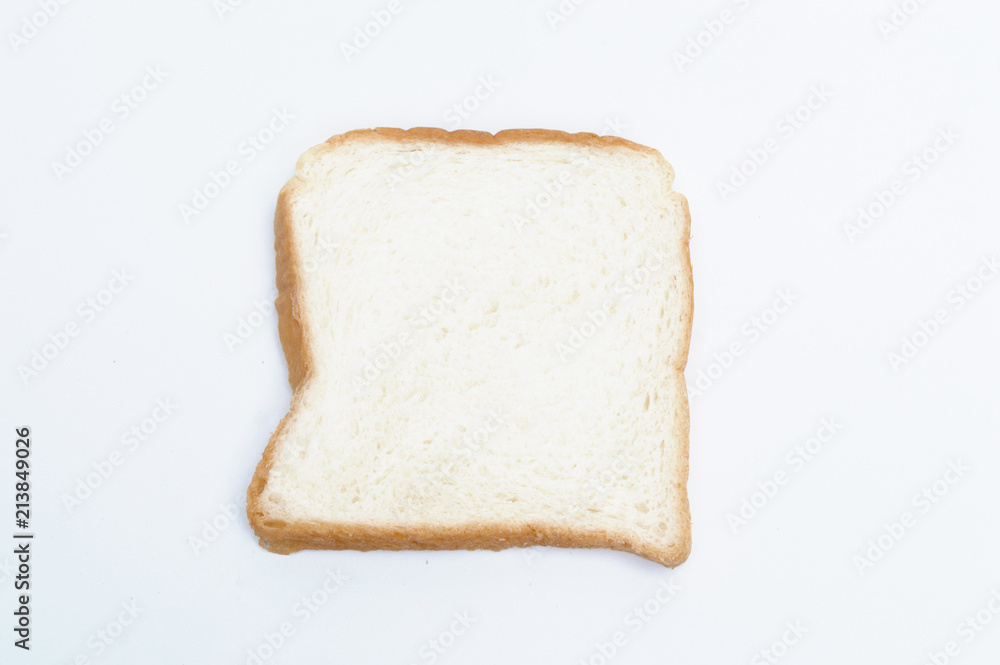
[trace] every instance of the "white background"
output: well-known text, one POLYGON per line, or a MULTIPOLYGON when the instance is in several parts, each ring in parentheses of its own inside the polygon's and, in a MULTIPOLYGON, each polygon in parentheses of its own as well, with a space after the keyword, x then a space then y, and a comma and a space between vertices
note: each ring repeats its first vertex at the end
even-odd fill
POLYGON ((585 2, 552 27, 558 3, 401 1, 401 11, 349 62, 341 49, 387 3, 247 2, 220 17, 210 0, 151 3, 77 0, 64 6, 35 33, 23 23, 40 9, 36 0, 4 3, 0 119, 0 349, 0 542, 0 660, 4 663, 244 663, 260 647, 270 663, 430 663, 431 646, 463 611, 476 621, 434 660, 440 663, 601 663, 616 632, 623 633, 609 663, 752 663, 796 622, 807 630, 778 663, 923 663, 953 640, 960 651, 947 661, 983 665, 1000 659, 1000 615, 978 632, 957 629, 1000 589, 1000 351, 1000 279, 974 281, 983 260, 1000 252, 996 191, 1000 142, 1000 9, 986 1, 909 2, 890 33, 893 1, 585 2), (524 126, 619 134, 659 149, 677 170, 676 188, 690 200, 696 304, 688 383, 707 371, 717 378, 692 401, 690 494, 694 545, 690 559, 674 572, 627 553, 542 549, 495 552, 303 552, 284 558, 261 549, 246 522, 243 497, 254 467, 291 397, 273 313, 232 351, 224 341, 274 292, 273 211, 278 191, 303 150, 345 130, 375 126, 455 126, 445 114, 475 91, 481 76, 500 84, 461 125, 491 131, 524 126), (32 651, 12 647, 14 429, 32 430, 32 651), (187 225, 179 209, 231 159, 242 171, 187 225), (115 129, 61 179, 52 167, 107 117, 115 129), (296 118, 250 161, 238 146, 268 125, 273 109, 288 109, 296 118), (126 448, 121 435, 151 415, 159 398, 178 407, 141 445, 126 448), (113 104, 142 81, 146 67, 160 67, 166 77, 124 119, 113 104), (788 480, 735 532, 729 516, 780 471, 788 480), (295 605, 338 569, 348 580, 303 622, 295 605), (831 416, 844 427, 803 465, 787 460, 831 416), (72 510, 64 499, 117 450, 121 464, 72 510), (124 269, 133 279, 91 320, 79 308, 124 269), (899 194, 862 234, 844 230, 897 179, 899 194), (901 366, 890 360, 938 309, 948 317, 901 366), (766 162, 727 197, 719 187, 772 138, 766 162), (969 469, 931 505, 913 502, 958 460, 969 469), (33 376, 23 370, 71 322, 79 331, 33 376), (637 631, 634 610, 654 597, 663 579, 678 589, 637 631), (857 563, 881 534, 892 547, 872 566, 857 563), (266 641, 285 622, 295 630, 272 655, 266 641), (119 634, 115 625, 124 602, 142 613, 119 634), (915 519, 897 541, 882 530, 908 513, 915 519), (777 318, 766 312, 782 289, 795 303, 777 318), (238 518, 228 527, 219 506, 237 504, 238 518), (99 653, 95 646, 103 629, 118 636, 99 653), (755 316, 771 322, 758 337, 749 332, 755 316), (723 353, 736 341, 744 351, 730 363, 723 353), (790 134, 785 115, 799 111, 801 121, 790 134), (935 163, 913 169, 925 149, 935 163))

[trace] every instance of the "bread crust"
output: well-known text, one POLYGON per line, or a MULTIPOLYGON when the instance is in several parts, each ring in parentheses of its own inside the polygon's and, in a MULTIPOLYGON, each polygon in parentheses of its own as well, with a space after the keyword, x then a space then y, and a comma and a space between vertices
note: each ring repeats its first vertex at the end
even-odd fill
POLYGON ((677 470, 672 489, 676 493, 682 529, 681 538, 667 547, 659 547, 621 532, 599 529, 567 529, 544 524, 463 524, 451 526, 390 527, 367 524, 300 521, 295 523, 268 518, 261 499, 274 460, 277 444, 306 393, 313 364, 307 341, 311 337, 299 314, 302 305, 299 300, 302 261, 296 250, 291 203, 304 180, 299 175, 322 153, 334 150, 348 141, 432 142, 495 145, 514 143, 566 142, 597 148, 619 147, 652 155, 668 167, 668 188, 672 190, 673 170, 657 150, 619 137, 541 129, 509 129, 493 134, 481 131, 419 127, 410 129, 386 128, 361 129, 339 134, 306 151, 297 161, 296 174, 280 190, 275 215, 276 284, 278 293, 275 301, 280 339, 285 355, 293 394, 290 407, 269 440, 247 490, 247 516, 261 546, 275 553, 288 554, 304 549, 407 550, 504 549, 510 547, 545 546, 611 549, 630 552, 672 568, 686 561, 691 549, 691 529, 687 487, 690 419, 686 385, 683 376, 689 350, 693 315, 693 281, 689 250, 690 214, 687 199, 675 191, 670 194, 682 206, 683 218, 681 257, 682 342, 671 364, 677 372, 681 403, 677 404, 676 423, 681 436, 673 462, 677 470))

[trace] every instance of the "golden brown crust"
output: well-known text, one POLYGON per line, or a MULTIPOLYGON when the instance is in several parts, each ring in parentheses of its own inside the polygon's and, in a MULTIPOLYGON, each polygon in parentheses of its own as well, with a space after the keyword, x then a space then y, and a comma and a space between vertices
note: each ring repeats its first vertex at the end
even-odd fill
POLYGON ((494 525, 472 525, 447 528, 439 527, 405 528, 297 523, 279 527, 266 526, 257 531, 262 546, 275 553, 288 554, 304 549, 355 550, 361 551, 380 550, 427 550, 486 549, 495 551, 511 547, 548 546, 575 548, 599 548, 630 552, 667 566, 677 566, 685 560, 690 550, 690 537, 686 538, 667 550, 649 547, 641 540, 607 530, 584 531, 577 529, 562 529, 541 525, 504 526, 494 525), (293 530, 296 538, 287 538, 293 530), (267 539, 267 534, 274 534, 274 539, 267 539))
POLYGON ((693 274, 690 255, 690 231, 691 221, 688 201, 682 194, 675 192, 671 196, 678 199, 683 211, 682 245, 681 243, 683 286, 681 296, 684 304, 684 322, 683 336, 680 346, 680 355, 674 366, 678 373, 677 378, 678 388, 683 397, 677 405, 677 418, 678 428, 682 434, 677 446, 677 454, 674 461, 678 470, 674 490, 678 492, 680 504, 678 508, 684 528, 683 538, 679 548, 682 561, 686 559, 691 549, 691 521, 687 485, 689 474, 690 413, 686 382, 684 374, 688 358, 692 332, 694 299, 693 274))
POLYGON ((272 466, 276 444, 288 423, 303 392, 299 390, 311 364, 294 295, 299 293, 299 274, 294 267, 299 261, 291 237, 292 230, 290 198, 300 181, 294 177, 288 181, 279 194, 275 217, 276 283, 278 293, 275 303, 278 319, 279 337, 285 354, 293 396, 289 410, 272 435, 259 462, 247 491, 247 513, 249 521, 256 531, 263 512, 259 499, 267 483, 267 479, 272 466))
POLYGON ((588 132, 570 133, 556 130, 538 129, 515 129, 503 130, 494 134, 488 132, 473 130, 460 130, 450 131, 438 128, 420 127, 407 129, 379 127, 371 129, 360 129, 333 136, 325 142, 305 152, 298 163, 303 164, 303 159, 310 158, 317 152, 332 149, 350 140, 365 139, 397 142, 416 141, 433 141, 445 143, 467 143, 477 145, 502 145, 510 143, 566 142, 592 147, 604 148, 614 146, 627 148, 648 154, 661 156, 658 150, 615 136, 603 136, 588 132))
POLYGON ((301 262, 293 241, 292 206, 297 189, 303 182, 299 175, 323 152, 330 151, 351 140, 424 141, 486 145, 533 142, 568 142, 598 148, 618 147, 634 150, 664 160, 658 150, 617 137, 539 129, 513 129, 492 133, 469 130, 449 131, 437 128, 419 127, 406 130, 395 128, 360 129, 337 135, 305 152, 297 161, 296 173, 280 191, 275 216, 276 282, 278 293, 275 303, 278 316, 279 336, 285 353, 293 395, 289 410, 271 436, 247 490, 247 516, 262 546, 275 553, 287 554, 304 549, 398 550, 409 549, 503 549, 508 547, 545 546, 612 549, 631 552, 669 567, 684 563, 691 549, 690 515, 687 495, 689 411, 683 372, 687 359, 692 324, 693 304, 692 276, 688 243, 690 216, 686 199, 678 193, 685 214, 682 249, 686 269, 684 326, 680 357, 674 360, 684 398, 678 406, 678 427, 684 434, 678 453, 678 472, 673 489, 678 492, 683 533, 679 541, 664 549, 614 531, 557 528, 547 525, 519 525, 477 524, 449 527, 400 528, 339 523, 289 522, 268 519, 260 500, 274 462, 276 446, 307 390, 309 373, 313 365, 306 340, 309 336, 298 313, 302 306, 298 300, 301 262))

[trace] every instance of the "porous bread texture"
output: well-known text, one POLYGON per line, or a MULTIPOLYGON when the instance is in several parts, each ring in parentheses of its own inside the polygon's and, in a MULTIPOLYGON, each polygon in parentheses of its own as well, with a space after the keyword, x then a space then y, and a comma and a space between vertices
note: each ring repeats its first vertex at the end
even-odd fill
POLYGON ((693 302, 687 201, 672 189, 673 170, 657 151, 614 137, 535 130, 489 133, 420 128, 360 130, 334 137, 304 153, 279 199, 275 221, 279 327, 294 391, 290 410, 274 432, 248 490, 247 515, 263 546, 282 554, 302 549, 459 549, 543 545, 624 549, 671 567, 685 561, 690 549, 690 522, 686 492, 688 469, 688 402, 683 374, 689 345, 693 302))

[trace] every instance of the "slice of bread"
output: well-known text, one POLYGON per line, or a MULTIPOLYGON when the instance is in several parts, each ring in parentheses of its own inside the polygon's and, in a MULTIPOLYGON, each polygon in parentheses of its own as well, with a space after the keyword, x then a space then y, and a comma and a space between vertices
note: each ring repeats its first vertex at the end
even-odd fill
POLYGON ((686 198, 672 190, 673 170, 657 151, 619 138, 538 130, 484 132, 382 129, 349 131, 307 151, 280 195, 275 218, 279 329, 294 392, 289 410, 268 443, 247 493, 247 515, 263 547, 284 554, 306 548, 353 549, 498 549, 515 546, 601 547, 629 551, 671 567, 685 561, 691 547, 687 494, 689 417, 684 371, 690 339, 693 296, 688 246, 690 222, 686 198))

